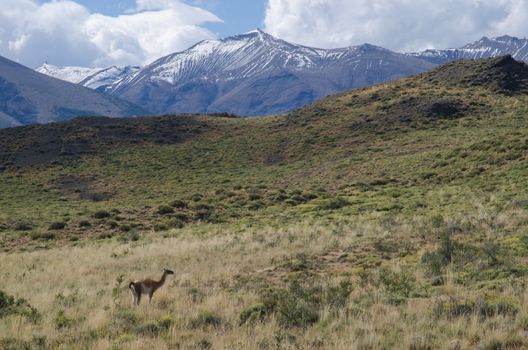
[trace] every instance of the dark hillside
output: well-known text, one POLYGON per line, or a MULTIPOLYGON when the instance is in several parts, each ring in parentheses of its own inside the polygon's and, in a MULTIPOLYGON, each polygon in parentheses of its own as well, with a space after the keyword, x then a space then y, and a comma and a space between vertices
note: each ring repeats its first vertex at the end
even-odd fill
POLYGON ((216 222, 256 218, 276 218, 276 213, 288 213, 289 219, 316 213, 319 206, 335 197, 346 196, 349 200, 342 210, 349 213, 378 212, 382 213, 449 212, 467 209, 466 195, 487 198, 489 191, 498 191, 493 198, 495 205, 504 206, 528 200, 528 179, 521 175, 526 167, 528 100, 525 90, 528 69, 526 65, 506 57, 480 61, 454 62, 426 74, 330 97, 284 116, 252 119, 198 116, 170 116, 132 119, 82 118, 62 123, 0 130, 0 190, 4 195, 0 201, 5 227, 14 227, 19 220, 45 219, 42 228, 66 214, 74 221, 99 210, 132 210, 128 220, 151 229, 159 217, 155 208, 180 200, 198 202, 187 214, 187 222, 211 221, 216 222), (441 193, 451 193, 448 206, 434 198, 441 193))

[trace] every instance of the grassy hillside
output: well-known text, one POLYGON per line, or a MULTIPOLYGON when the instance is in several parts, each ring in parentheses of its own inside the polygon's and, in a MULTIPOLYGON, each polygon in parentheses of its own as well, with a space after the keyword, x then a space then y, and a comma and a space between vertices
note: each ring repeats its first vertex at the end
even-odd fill
POLYGON ((8 296, 0 297, 0 342, 6 348, 26 347, 133 348, 196 348, 287 349, 291 348, 366 349, 389 348, 420 349, 481 347, 487 349, 528 347, 528 307, 526 303, 528 191, 527 169, 528 67, 507 57, 482 61, 454 62, 422 75, 333 96, 285 116, 254 119, 193 115, 130 119, 83 118, 64 123, 0 130, 0 264, 7 267, 0 275, 0 285, 8 296), (177 273, 148 306, 131 307, 127 281, 155 274, 168 265, 177 273), (9 302, 9 295, 27 302, 9 302))

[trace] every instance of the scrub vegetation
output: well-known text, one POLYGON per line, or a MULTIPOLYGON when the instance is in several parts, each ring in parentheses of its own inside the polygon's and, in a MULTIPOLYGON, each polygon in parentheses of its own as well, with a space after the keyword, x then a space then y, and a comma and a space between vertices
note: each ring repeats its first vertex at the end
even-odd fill
POLYGON ((0 130, 0 349, 78 349, 425 349, 520 349, 528 347, 528 230, 528 130, 528 66, 506 57, 488 60, 454 62, 425 74, 334 96, 286 115, 253 119, 193 115, 127 119, 81 118, 64 123, 0 130), (158 277, 165 266, 176 272, 149 303, 133 307, 128 282, 145 277, 158 277))

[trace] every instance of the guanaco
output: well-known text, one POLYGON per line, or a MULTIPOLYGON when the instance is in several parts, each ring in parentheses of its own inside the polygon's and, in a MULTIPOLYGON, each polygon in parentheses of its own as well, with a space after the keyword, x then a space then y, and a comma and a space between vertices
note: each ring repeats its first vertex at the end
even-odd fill
POLYGON ((152 279, 146 279, 134 282, 130 282, 129 287, 131 289, 133 296, 133 305, 139 305, 141 300, 142 294, 147 294, 149 298, 149 303, 151 302, 153 295, 155 291, 162 287, 166 280, 167 275, 171 275, 175 273, 169 269, 163 268, 163 274, 160 280, 156 281, 152 279))

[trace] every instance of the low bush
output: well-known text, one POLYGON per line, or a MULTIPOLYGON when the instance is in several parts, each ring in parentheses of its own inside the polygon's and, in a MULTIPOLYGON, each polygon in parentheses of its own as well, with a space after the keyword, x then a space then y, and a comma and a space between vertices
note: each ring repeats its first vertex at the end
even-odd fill
POLYGON ((163 215, 173 214, 174 212, 174 211, 173 207, 166 205, 162 205, 158 207, 156 211, 158 214, 163 215))
POLYGON ((188 203, 182 200, 175 200, 169 204, 175 208, 183 209, 188 208, 188 203))
POLYGON ((433 309, 433 315, 436 317, 443 317, 452 318, 466 316, 476 315, 482 318, 488 318, 496 315, 507 316, 515 316, 519 310, 519 306, 514 301, 507 298, 490 295, 471 299, 464 298, 444 300, 438 301, 433 309))
POLYGON ((50 224, 49 229, 50 230, 61 230, 65 229, 66 225, 66 223, 64 222, 54 222, 50 224))
POLYGON ((52 232, 35 232, 31 233, 31 239, 36 240, 52 240, 56 238, 56 234, 52 232))
POLYGON ((60 310, 57 314, 54 319, 55 328, 59 330, 61 329, 74 327, 73 326, 75 325, 75 320, 72 318, 66 315, 64 310, 60 310))
POLYGON ((86 220, 83 220, 79 222, 79 227, 82 228, 88 228, 92 226, 90 222, 86 220))
POLYGON ((20 221, 22 222, 17 222, 14 227, 15 231, 30 231, 36 226, 32 223, 27 221, 20 221))
POLYGON ((295 278, 286 289, 265 289, 260 292, 260 302, 242 311, 240 317, 240 322, 243 323, 253 320, 261 320, 266 317, 271 313, 275 314, 278 322, 283 328, 302 327, 308 327, 318 322, 323 308, 327 307, 334 313, 344 308, 347 304, 349 296, 351 292, 351 283, 348 281, 344 281, 335 286, 324 286, 316 281, 309 279, 302 281, 295 278))
POLYGON ((247 323, 252 323, 256 321, 262 321, 269 315, 272 310, 269 306, 263 303, 257 303, 245 309, 240 313, 240 325, 247 323))
POLYGON ((153 228, 155 232, 160 232, 169 230, 168 229, 168 227, 164 224, 156 223, 158 224, 154 224, 153 228))
POLYGON ((318 209, 325 210, 335 210, 343 208, 351 204, 350 203, 347 199, 346 199, 342 197, 335 197, 337 198, 333 198, 322 201, 318 206, 318 209))
POLYGON ((108 228, 113 229, 115 229, 119 227, 119 224, 115 221, 111 220, 113 221, 108 221, 107 224, 108 228))
POLYGON ((121 331, 129 331, 133 329, 137 326, 139 322, 138 318, 134 312, 129 309, 119 308, 112 314, 111 326, 121 331))
POLYGON ((189 325, 193 329, 204 328, 202 329, 209 328, 217 328, 217 329, 225 327, 227 324, 225 320, 220 316, 215 313, 211 312, 202 312, 196 317, 191 320, 189 325))
POLYGON ((100 210, 96 212, 91 216, 94 218, 98 219, 102 219, 109 218, 111 215, 108 211, 104 210, 100 210))
POLYGON ((167 221, 166 224, 167 227, 173 229, 179 229, 184 227, 185 225, 185 223, 181 220, 177 218, 175 218, 167 221))

